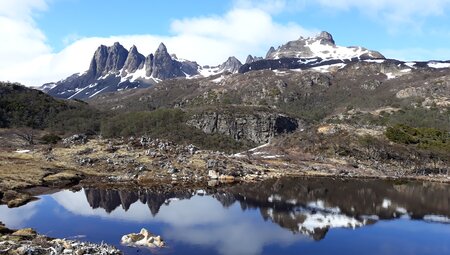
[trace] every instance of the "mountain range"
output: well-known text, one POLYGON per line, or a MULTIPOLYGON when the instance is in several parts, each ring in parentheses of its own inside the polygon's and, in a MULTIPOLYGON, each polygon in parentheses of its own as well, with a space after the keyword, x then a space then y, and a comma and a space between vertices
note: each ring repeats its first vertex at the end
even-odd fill
MULTIPOLYGON (((150 87, 164 80, 173 79, 190 79, 210 77, 221 74, 245 73, 250 71, 263 70, 278 70, 282 69, 299 70, 313 69, 323 72, 327 71, 331 68, 339 68, 348 63, 364 61, 381 62, 387 60, 381 53, 360 47, 347 47, 337 46, 331 34, 322 32, 316 36, 309 38, 302 38, 289 42, 277 48, 271 47, 264 58, 249 55, 244 65, 236 57, 230 57, 222 64, 218 66, 201 66, 194 61, 179 59, 174 55, 170 55, 167 48, 162 42, 155 52, 146 56, 142 55, 134 45, 129 51, 117 42, 108 47, 103 45, 99 46, 92 58, 88 70, 81 74, 75 74, 55 83, 48 83, 41 86, 41 90, 57 98, 74 99, 87 99, 103 93, 120 91, 129 89, 144 88, 150 87)), ((450 67, 450 62, 425 62, 423 63, 409 63, 409 66, 450 67)), ((406 62, 399 62, 400 65, 406 62)))

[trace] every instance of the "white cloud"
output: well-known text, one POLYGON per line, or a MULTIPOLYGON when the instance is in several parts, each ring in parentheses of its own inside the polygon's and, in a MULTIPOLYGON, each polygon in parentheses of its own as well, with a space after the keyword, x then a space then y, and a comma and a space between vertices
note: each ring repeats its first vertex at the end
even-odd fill
POLYGON ((412 28, 415 32, 420 31, 423 21, 430 16, 440 16, 445 14, 450 7, 450 0, 357 0, 234 0, 236 6, 244 8, 257 8, 273 14, 290 11, 296 11, 303 10, 308 7, 319 7, 324 11, 330 13, 343 12, 352 10, 356 10, 365 16, 385 25, 390 32, 401 29, 406 25, 411 30, 412 28))
POLYGON ((57 81, 77 72, 81 72, 87 69, 93 53, 100 44, 111 45, 117 40, 127 48, 136 45, 142 54, 147 55, 155 51, 160 42, 164 42, 167 46, 170 53, 182 58, 196 61, 202 65, 218 65, 233 55, 242 60, 249 54, 263 56, 270 46, 277 46, 289 40, 315 33, 295 24, 280 24, 275 22, 269 13, 259 8, 238 5, 224 15, 176 20, 171 24, 171 36, 139 35, 127 35, 102 38, 98 37, 81 38, 77 35, 63 39, 70 44, 60 52, 53 52, 46 42, 46 38, 33 21, 33 12, 46 10, 45 0, 30 0, 24 1, 18 6, 13 5, 14 0, 8 0, 0 5, 0 10, 14 9, 13 14, 7 11, 0 12, 0 33, 10 40, 0 40, 0 59, 9 59, 0 63, 0 80, 18 81, 27 85, 37 86, 47 82, 57 81))
POLYGON ((417 32, 422 29, 422 24, 426 18, 433 16, 439 16, 444 15, 446 10, 450 7, 450 0, 429 0, 425 1, 421 0, 367 0, 363 1, 357 0, 317 0, 316 2, 323 7, 336 11, 347 11, 352 9, 356 9, 363 14, 385 25, 390 32, 397 32, 407 26, 411 31, 411 29, 417 32))

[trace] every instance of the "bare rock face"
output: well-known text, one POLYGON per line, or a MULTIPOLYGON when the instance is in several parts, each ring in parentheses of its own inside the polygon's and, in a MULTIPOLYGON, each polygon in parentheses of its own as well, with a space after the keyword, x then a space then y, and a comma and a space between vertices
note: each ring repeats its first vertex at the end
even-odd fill
POLYGON ((242 65, 242 64, 236 57, 232 56, 233 57, 229 57, 227 61, 222 64, 219 68, 220 68, 221 72, 225 72, 226 71, 232 73, 237 73, 242 65))
POLYGON ((145 66, 146 76, 150 77, 153 71, 153 64, 154 56, 153 54, 149 54, 145 59, 145 66))
POLYGON ((116 42, 113 46, 109 47, 102 45, 98 48, 94 54, 94 57, 92 58, 90 66, 88 70, 89 78, 97 78, 102 76, 106 74, 111 71, 118 71, 122 69, 128 56, 128 52, 120 43, 116 42))
POLYGON ((162 42, 155 53, 153 61, 153 68, 152 77, 163 80, 166 79, 185 76, 181 70, 181 65, 177 60, 176 62, 168 52, 166 47, 162 42))
POLYGON ((132 73, 136 71, 137 70, 142 68, 146 59, 145 58, 142 54, 139 53, 135 45, 130 50, 128 54, 127 58, 125 62, 122 75, 124 76, 125 75, 125 71, 128 73, 132 73))
POLYGON ((291 132, 295 131, 299 126, 298 120, 282 115, 278 114, 261 112, 249 114, 206 112, 194 116, 188 121, 188 125, 194 126, 208 134, 217 133, 227 135, 234 138, 236 140, 240 140, 244 139, 252 141, 259 144, 266 143, 272 138, 279 134, 291 132))
POLYGON ((250 55, 249 54, 246 60, 245 64, 249 64, 260 60, 264 60, 263 59, 262 57, 258 57, 250 55))
POLYGON ((157 236, 151 233, 147 230, 143 228, 139 233, 133 233, 126 235, 124 235, 121 239, 121 243, 128 246, 141 246, 151 248, 161 248, 165 246, 165 243, 160 236, 157 236))

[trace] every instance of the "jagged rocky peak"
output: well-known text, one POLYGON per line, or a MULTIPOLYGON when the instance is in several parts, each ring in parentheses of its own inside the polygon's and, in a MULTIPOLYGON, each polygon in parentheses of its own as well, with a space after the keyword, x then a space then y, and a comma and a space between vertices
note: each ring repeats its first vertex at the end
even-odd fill
POLYGON ((272 55, 276 52, 275 48, 272 46, 268 51, 266 55, 266 59, 270 59, 272 55))
POLYGON ((219 66, 220 71, 223 72, 228 71, 226 72, 236 73, 240 70, 239 69, 242 65, 242 64, 236 57, 232 56, 228 58, 226 62, 219 66))
POLYGON ((263 59, 262 57, 258 57, 250 55, 249 54, 246 60, 245 64, 249 64, 260 60, 264 60, 263 59))
POLYGON ((161 43, 155 53, 154 56, 152 68, 153 69, 152 74, 153 77, 162 80, 179 77, 184 77, 186 76, 181 69, 181 63, 173 59, 169 53, 168 54, 167 47, 162 43, 161 43))
POLYGON ((129 52, 123 68, 123 72, 122 75, 125 75, 127 71, 127 73, 132 73, 139 69, 141 69, 144 67, 145 59, 144 55, 140 54, 137 49, 137 47, 133 45, 130 50, 129 52))
POLYGON ((108 47, 104 45, 99 46, 99 47, 94 54, 88 71, 90 78, 97 78, 102 76, 112 71, 118 71, 122 69, 128 56, 128 52, 120 43, 116 42, 113 46, 108 47))
POLYGON ((120 43, 116 42, 112 46, 108 48, 108 56, 106 64, 106 72, 111 71, 118 71, 122 69, 128 56, 128 52, 120 43))
POLYGON ((297 40, 291 41, 277 48, 270 48, 265 59, 295 58, 310 58, 333 59, 350 59, 354 58, 377 59, 384 59, 384 56, 377 52, 368 50, 362 47, 345 47, 336 45, 332 35, 329 33, 324 31, 313 37, 301 37, 297 40))
POLYGON ((317 37, 316 35, 316 40, 320 41, 320 43, 325 45, 327 44, 331 45, 335 45, 335 42, 332 35, 329 33, 325 31, 322 31, 317 37))
POLYGON ((158 54, 165 54, 169 55, 171 58, 170 54, 168 54, 168 52, 167 48, 164 43, 161 42, 156 51, 155 55, 158 54))

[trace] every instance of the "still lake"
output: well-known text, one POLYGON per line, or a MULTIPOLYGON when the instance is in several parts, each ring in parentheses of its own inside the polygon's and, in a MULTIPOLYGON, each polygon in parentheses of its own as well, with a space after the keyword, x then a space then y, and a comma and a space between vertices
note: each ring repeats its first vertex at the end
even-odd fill
POLYGON ((66 190, 54 194, 41 196, 39 200, 15 209, 0 206, 0 220, 11 228, 32 227, 40 233, 53 237, 77 239, 99 243, 103 241, 114 245, 129 254, 346 254, 450 254, 450 185, 418 182, 398 183, 380 180, 347 180, 327 178, 283 178, 254 184, 236 185, 231 187, 216 189, 166 192, 142 189, 130 190, 85 188, 76 192, 66 190), (163 237, 169 247, 158 250, 130 248, 121 245, 120 240, 123 235, 134 232, 139 232, 142 227, 163 237))

